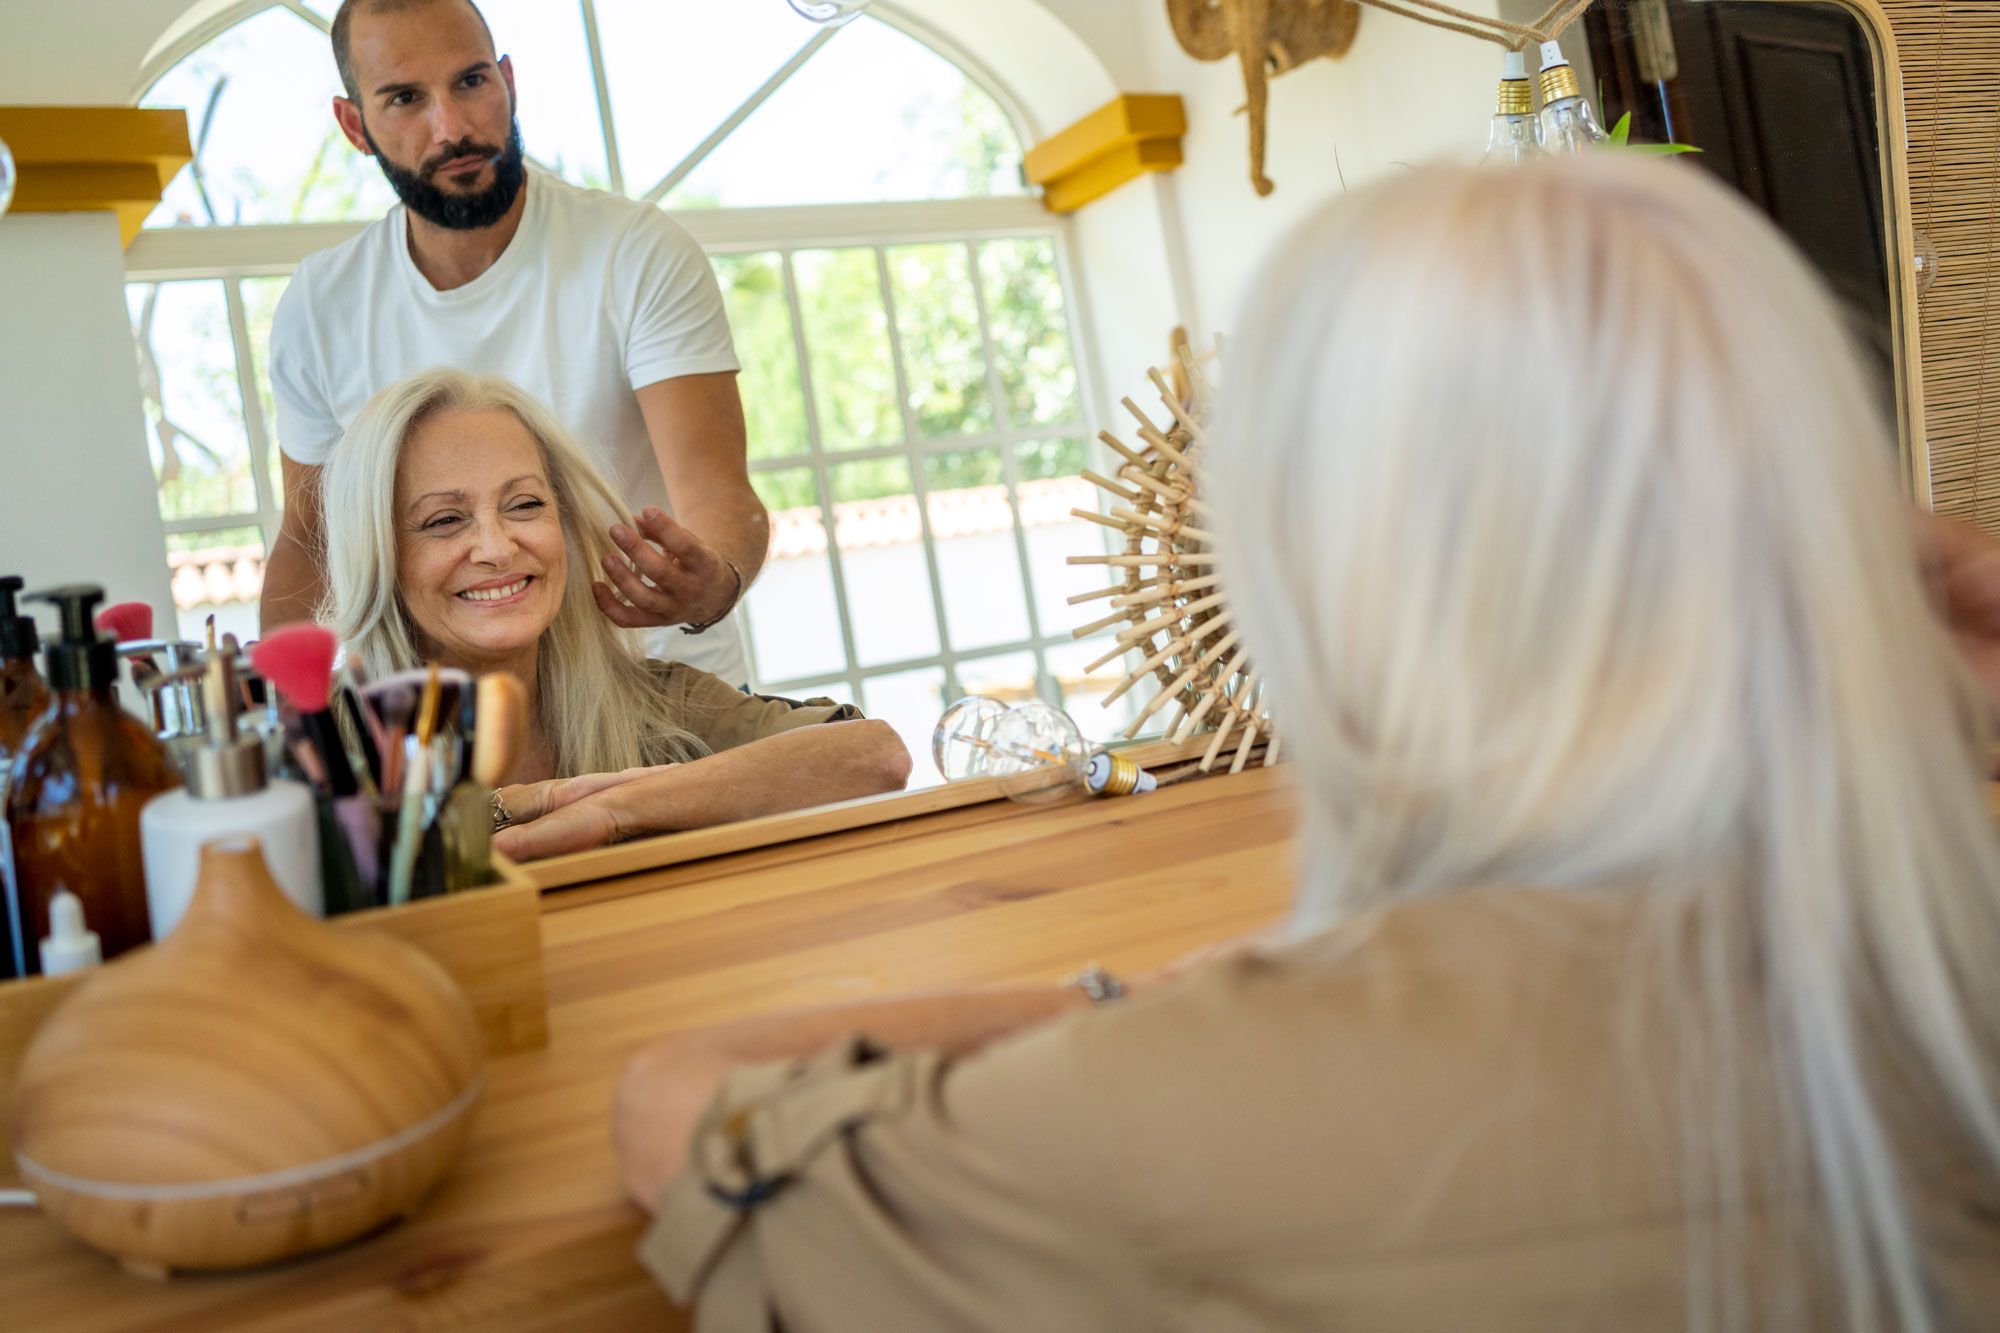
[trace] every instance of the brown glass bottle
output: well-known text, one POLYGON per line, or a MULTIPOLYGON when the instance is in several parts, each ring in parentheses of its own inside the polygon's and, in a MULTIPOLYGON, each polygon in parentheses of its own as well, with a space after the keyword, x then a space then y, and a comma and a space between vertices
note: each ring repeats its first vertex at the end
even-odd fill
POLYGON ((16 924, 27 973, 39 972, 38 942, 49 933, 49 901, 64 888, 80 899, 88 928, 98 933, 106 960, 151 938, 139 832, 140 810, 152 797, 181 783, 168 751, 144 725, 120 708, 115 697, 116 644, 95 632, 91 616, 103 593, 94 587, 71 586, 36 595, 62 607, 63 637, 46 655, 54 700, 14 765, 6 812, 16 876, 16 924))
POLYGON ((19 968, 12 935, 12 871, 4 818, 9 773, 33 724, 47 708, 50 695, 33 662, 39 639, 34 619, 18 615, 15 600, 24 583, 19 576, 0 577, 0 910, 6 911, 8 920, 0 922, 0 979, 17 976, 19 968))

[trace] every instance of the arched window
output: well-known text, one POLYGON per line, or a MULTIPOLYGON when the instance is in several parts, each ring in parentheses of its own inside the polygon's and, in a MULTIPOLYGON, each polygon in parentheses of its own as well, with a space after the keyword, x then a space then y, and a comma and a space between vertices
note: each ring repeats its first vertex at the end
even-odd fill
MULTIPOLYGON (((1063 557, 1102 545, 1098 529, 1068 516, 1098 499, 1078 475, 1095 449, 1064 225, 1023 186, 1019 160, 1029 128, 974 63, 906 20, 866 16, 837 30, 803 23, 779 0, 718 4, 656 0, 481 0, 501 52, 514 55, 525 148, 544 169, 671 209, 712 255, 741 357, 753 481, 774 516, 772 556, 746 603, 749 648, 760 689, 848 698, 899 726, 928 775, 928 730, 946 700, 968 692, 1094 704, 1115 675, 1084 671, 1110 644, 1070 641, 1068 596, 1093 584, 1063 557)), ((156 56, 142 78, 142 105, 186 107, 197 151, 127 253, 128 293, 183 634, 212 614, 240 635, 253 635, 262 561, 282 508, 265 350, 274 306, 300 258, 351 236, 394 201, 377 167, 345 144, 327 108, 338 87, 326 32, 336 0, 294 0, 229 7, 156 56)), ((1076 711, 1093 731, 1110 725, 1095 706, 1076 711)))

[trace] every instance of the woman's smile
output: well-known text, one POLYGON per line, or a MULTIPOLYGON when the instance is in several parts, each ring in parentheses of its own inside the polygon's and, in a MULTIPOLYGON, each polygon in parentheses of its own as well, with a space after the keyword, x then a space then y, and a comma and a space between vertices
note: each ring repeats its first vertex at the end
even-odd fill
POLYGON ((458 600, 474 603, 482 607, 494 607, 516 604, 525 598, 530 585, 535 580, 533 575, 521 575, 504 580, 491 580, 456 593, 458 600))

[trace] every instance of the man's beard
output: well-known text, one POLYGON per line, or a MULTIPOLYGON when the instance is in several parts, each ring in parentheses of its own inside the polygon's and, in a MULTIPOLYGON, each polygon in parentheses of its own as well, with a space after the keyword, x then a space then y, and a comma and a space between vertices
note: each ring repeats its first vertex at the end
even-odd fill
POLYGON ((439 227, 455 230, 480 229, 494 225, 509 212, 525 180, 524 149, 517 117, 512 121, 509 138, 504 150, 466 138, 413 170, 394 163, 378 147, 363 123, 364 136, 395 193, 410 211, 439 227), (466 194, 444 190, 432 181, 436 171, 446 163, 468 156, 495 158, 495 174, 492 184, 477 193, 466 194))

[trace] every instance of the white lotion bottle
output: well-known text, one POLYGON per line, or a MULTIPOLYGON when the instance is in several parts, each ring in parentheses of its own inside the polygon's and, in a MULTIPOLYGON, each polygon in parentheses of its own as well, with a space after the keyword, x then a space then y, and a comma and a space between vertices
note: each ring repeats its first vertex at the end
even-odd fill
POLYGON ((141 811, 141 839, 151 931, 155 942, 166 937, 179 922, 193 897, 202 845, 219 838, 248 834, 258 837, 273 878, 286 897, 313 918, 325 915, 318 824, 312 793, 305 785, 286 779, 267 780, 263 742, 255 734, 238 732, 236 721, 235 646, 232 638, 209 661, 203 683, 208 729, 199 750, 183 751, 185 787, 157 795, 141 811))

